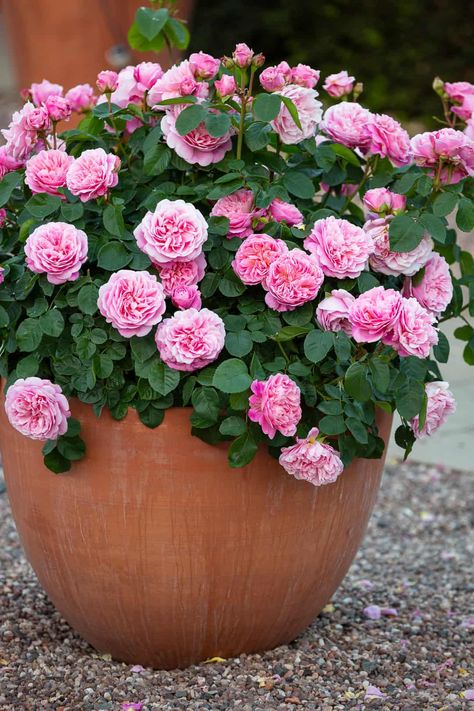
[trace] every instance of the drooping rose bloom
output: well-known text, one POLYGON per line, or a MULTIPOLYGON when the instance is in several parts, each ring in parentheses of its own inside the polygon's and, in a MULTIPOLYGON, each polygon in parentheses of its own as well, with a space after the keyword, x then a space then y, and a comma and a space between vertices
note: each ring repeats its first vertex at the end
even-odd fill
POLYGON ((351 304, 349 308, 349 318, 352 328, 352 337, 358 342, 374 342, 380 340, 385 343, 390 339, 399 318, 402 306, 402 297, 398 291, 380 286, 372 288, 358 296, 351 304))
POLYGON ((290 99, 296 107, 301 125, 301 130, 295 123, 287 107, 282 103, 278 115, 274 120, 270 122, 273 128, 283 143, 289 145, 296 144, 307 138, 314 136, 322 116, 321 102, 316 99, 318 93, 315 89, 311 89, 306 87, 293 84, 289 84, 282 89, 280 93, 281 95, 290 99))
POLYGON ((204 278, 206 262, 204 254, 201 253, 197 258, 189 261, 177 262, 177 261, 166 263, 165 265, 153 264, 157 269, 166 295, 171 296, 176 287, 191 286, 195 285, 204 278))
POLYGON ((323 330, 335 332, 342 331, 348 336, 352 336, 352 327, 349 318, 349 311, 355 297, 347 291, 343 289, 334 289, 329 296, 322 300, 318 305, 316 309, 316 318, 318 323, 323 330))
POLYGON ((364 205, 373 212, 379 214, 395 214, 404 210, 406 206, 406 197, 403 195, 395 193, 385 188, 374 188, 367 191, 363 198, 364 205))
POLYGON ((37 129, 32 127, 29 122, 29 118, 31 114, 36 112, 34 104, 30 102, 26 102, 20 111, 14 112, 8 128, 1 131, 6 141, 5 149, 7 154, 17 161, 25 161, 33 152, 38 142, 38 136, 37 129))
POLYGON ((42 150, 28 160, 25 173, 25 182, 29 187, 33 193, 45 193, 53 195, 59 195, 62 199, 66 199, 65 196, 59 193, 58 189, 66 186, 66 179, 67 171, 75 159, 62 150, 42 150))
POLYGON ((65 96, 72 110, 76 112, 82 112, 87 111, 95 105, 96 100, 92 86, 88 84, 79 84, 68 90, 65 96))
POLYGON ((60 96, 49 96, 44 105, 44 107, 47 111, 51 121, 56 122, 69 120, 72 110, 68 100, 64 97, 60 96))
POLYGON ((396 322, 392 333, 387 340, 387 344, 392 346, 401 357, 414 356, 421 358, 428 358, 431 347, 438 343, 438 334, 437 330, 433 325, 435 319, 433 315, 421 306, 415 298, 407 298, 401 297, 401 306, 398 318, 396 322))
POLYGON ((271 216, 275 221, 280 222, 284 221, 289 227, 293 226, 303 224, 304 218, 302 214, 298 208, 292 204, 284 201, 279 198, 275 198, 270 204, 268 209, 271 216))
POLYGON ((0 146, 0 181, 8 173, 16 170, 24 166, 24 162, 16 159, 11 155, 8 152, 5 145, 0 146))
POLYGON ((446 82, 444 84, 444 90, 448 96, 452 101, 462 102, 466 96, 474 95, 474 84, 466 81, 461 81, 459 82, 452 82, 454 83, 446 82))
POLYGON ((144 336, 148 334, 154 325, 160 322, 166 309, 164 290, 157 278, 146 271, 136 271, 124 269, 110 275, 109 281, 100 287, 98 299, 98 308, 107 321, 123 336, 129 338, 133 336, 144 336))
POLYGON ((155 336, 156 345, 163 361, 171 368, 182 371, 193 371, 204 367, 216 360, 224 347, 225 337, 225 328, 222 319, 215 313, 205 308, 200 310, 192 308, 176 312, 173 317, 165 319, 158 327, 155 336))
POLYGON ((235 255, 232 265, 234 271, 244 284, 251 285, 260 284, 266 277, 271 263, 281 255, 288 252, 286 244, 281 240, 273 238, 265 234, 252 234, 244 240, 235 255))
POLYGON ((199 51, 200 52, 190 54, 189 61, 190 68, 196 78, 201 79, 210 79, 214 78, 218 71, 220 66, 220 60, 206 53, 199 51))
POLYGON ((154 212, 148 212, 133 232, 139 248, 155 263, 159 265, 164 265, 174 261, 183 261, 188 262, 195 259, 201 254, 203 243, 207 240, 208 228, 202 213, 191 204, 179 199, 173 201, 164 198, 156 206, 154 212))
POLYGON ((326 110, 321 128, 327 135, 335 141, 350 148, 358 148, 365 150, 368 146, 370 142, 370 136, 368 128, 372 120, 372 113, 359 104, 354 102, 342 102, 333 106, 326 110))
POLYGON ((316 486, 334 483, 343 470, 343 465, 338 453, 333 447, 317 440, 319 432, 318 428, 312 428, 306 438, 297 438, 297 443, 289 447, 283 447, 279 459, 281 466, 291 475, 297 479, 306 481, 316 486))
POLYGON ((231 130, 219 137, 211 136, 203 122, 184 136, 179 134, 176 128, 176 122, 180 114, 186 107, 182 105, 168 106, 165 116, 161 119, 161 126, 167 145, 174 150, 178 155, 189 163, 204 166, 219 162, 232 147, 231 130))
POLYGON ((328 75, 323 86, 324 90, 333 98, 340 98, 349 94, 350 94, 354 86, 355 81, 355 77, 349 76, 347 70, 343 70, 334 74, 328 75))
POLYGON ((118 184, 118 173, 121 163, 120 158, 113 154, 107 153, 101 148, 85 150, 69 167, 67 175, 67 187, 73 195, 77 196, 84 202, 106 195, 109 190, 118 184))
POLYGON ((59 385, 54 384, 49 380, 36 377, 27 377, 29 378, 16 380, 8 389, 5 400, 5 410, 10 424, 20 433, 32 439, 39 440, 54 440, 67 431, 67 421, 70 416, 69 404, 59 385))
POLYGON ((211 211, 211 216, 223 216, 229 218, 229 230, 227 234, 228 238, 236 237, 243 238, 247 237, 255 231, 259 227, 258 222, 258 218, 263 217, 265 210, 255 208, 254 196, 251 190, 242 189, 217 200, 211 211))
POLYGON ((370 138, 370 142, 368 148, 369 153, 373 155, 378 155, 383 158, 387 157, 394 166, 404 166, 411 162, 412 157, 411 150, 410 139, 408 134, 397 121, 390 116, 385 114, 374 114, 371 121, 367 126, 370 138))
POLYGON ((319 70, 315 70, 309 66, 299 63, 297 66, 292 68, 290 74, 290 79, 289 83, 299 85, 308 88, 314 88, 318 82, 320 77, 320 73, 319 70))
POLYGON ((410 421, 410 425, 417 439, 432 435, 445 423, 450 414, 456 412, 456 404, 453 396, 449 388, 449 383, 444 381, 436 381, 425 384, 425 389, 427 397, 427 408, 425 422, 421 429, 418 415, 410 421))
POLYGON ((178 285, 173 290, 171 297, 173 305, 182 310, 193 308, 198 310, 201 309, 202 303, 200 291, 196 285, 178 285))
POLYGON ((24 246, 27 268, 36 273, 45 273, 49 282, 53 284, 62 284, 68 281, 75 281, 78 277, 81 266, 87 260, 88 248, 87 234, 72 225, 62 222, 51 222, 39 226, 28 237, 24 246))
POLYGON ((470 173, 462 152, 464 147, 474 143, 461 131, 449 128, 445 128, 435 131, 418 134, 411 139, 411 144, 415 163, 422 167, 428 168, 430 175, 438 175, 442 184, 456 184, 470 173))
POLYGON ((420 304, 426 309, 438 317, 443 313, 453 297, 453 285, 448 263, 443 256, 435 252, 425 266, 423 275, 419 281, 407 279, 404 286, 404 296, 414 296, 420 304))
POLYGON ((263 282, 263 287, 268 292, 264 300, 269 307, 278 311, 287 311, 292 310, 315 298, 324 280, 324 275, 315 257, 299 249, 294 249, 281 255, 270 264, 267 274, 263 282))
POLYGON ((373 250, 373 242, 369 235, 361 228, 344 219, 339 219, 332 216, 315 222, 313 229, 304 242, 304 247, 314 255, 325 275, 341 279, 358 277, 365 267, 369 256, 373 250))
POLYGON ((114 92, 117 88, 118 84, 118 76, 117 72, 110 70, 104 70, 98 73, 96 83, 97 87, 101 93, 110 93, 114 92))
POLYGON ((452 106, 451 110, 464 121, 470 121, 474 114, 474 94, 470 94, 465 96, 459 106, 452 106))
POLYGON ((251 385, 252 394, 249 399, 249 405, 248 416, 250 420, 259 424, 262 430, 270 439, 274 438, 277 431, 286 436, 294 436, 302 414, 300 403, 301 399, 301 391, 294 381, 286 374, 278 373, 271 375, 264 381, 254 380, 251 385))
POLYGON ((433 242, 426 232, 417 247, 409 252, 396 252, 390 250, 389 227, 390 222, 388 218, 379 218, 365 222, 364 231, 373 240, 374 249, 369 260, 371 268, 376 272, 387 275, 398 276, 402 275, 413 276, 428 262, 433 252, 433 242))

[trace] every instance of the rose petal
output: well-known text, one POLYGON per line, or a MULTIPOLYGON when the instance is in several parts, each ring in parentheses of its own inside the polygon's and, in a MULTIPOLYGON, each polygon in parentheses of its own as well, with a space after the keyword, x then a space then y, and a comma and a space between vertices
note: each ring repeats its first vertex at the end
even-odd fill
POLYGON ((144 667, 141 665, 135 665, 131 668, 131 672, 136 673, 140 673, 144 671, 144 667))
POLYGON ((371 605, 364 608, 363 612, 366 617, 373 620, 377 620, 381 618, 381 608, 377 605, 371 605))
POLYGON ((369 685, 366 690, 365 697, 363 697, 367 699, 372 698, 379 698, 381 699, 386 698, 386 694, 383 693, 379 688, 375 686, 369 685))
POLYGON ((465 691, 464 691, 462 695, 464 699, 470 701, 474 701, 474 687, 473 689, 469 689, 465 691))

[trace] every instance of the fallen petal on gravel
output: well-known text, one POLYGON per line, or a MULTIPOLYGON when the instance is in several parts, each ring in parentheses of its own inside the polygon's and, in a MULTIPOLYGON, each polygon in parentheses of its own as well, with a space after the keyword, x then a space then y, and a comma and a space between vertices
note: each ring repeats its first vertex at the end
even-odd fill
POLYGON ((364 608, 363 612, 366 617, 373 620, 377 620, 380 619, 382 614, 381 609, 378 605, 371 605, 364 608))
POLYGON ((363 698, 368 699, 375 698, 379 698, 381 699, 386 698, 386 694, 383 693, 378 687, 371 685, 369 685, 366 690, 365 697, 363 698))

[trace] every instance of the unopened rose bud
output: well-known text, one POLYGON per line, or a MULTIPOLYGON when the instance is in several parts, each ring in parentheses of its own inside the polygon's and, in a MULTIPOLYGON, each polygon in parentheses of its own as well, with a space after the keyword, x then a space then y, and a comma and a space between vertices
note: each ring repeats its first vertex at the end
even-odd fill
POLYGON ((357 82, 354 87, 353 92, 353 100, 357 102, 358 97, 362 94, 364 87, 363 83, 361 82, 357 82))
POLYGON ((25 101, 27 101, 31 100, 31 93, 29 88, 23 88, 22 90, 21 88, 20 94, 21 98, 25 101))
POLYGON ((117 72, 110 70, 104 70, 99 73, 97 77, 96 84, 98 88, 101 93, 110 93, 114 92, 117 88, 118 84, 118 76, 117 72))
POLYGON ((214 85, 216 90, 218 94, 221 98, 228 97, 234 94, 237 88, 236 83, 234 77, 230 75, 224 74, 220 80, 216 80, 214 85))
POLYGON ((223 56, 221 60, 221 62, 225 68, 231 70, 235 68, 235 64, 232 58, 226 57, 228 56, 223 56))
POLYGON ((254 55, 252 59, 252 66, 256 67, 257 68, 261 67, 265 62, 265 56, 261 53, 257 53, 259 54, 254 55))
POLYGON ((242 68, 246 68, 251 64, 254 54, 252 49, 248 47, 248 45, 244 43, 238 43, 232 55, 234 62, 238 67, 242 68))
POLYGON ((447 99, 447 93, 445 92, 444 85, 444 81, 439 77, 435 77, 433 81, 432 87, 435 92, 443 99, 447 99))

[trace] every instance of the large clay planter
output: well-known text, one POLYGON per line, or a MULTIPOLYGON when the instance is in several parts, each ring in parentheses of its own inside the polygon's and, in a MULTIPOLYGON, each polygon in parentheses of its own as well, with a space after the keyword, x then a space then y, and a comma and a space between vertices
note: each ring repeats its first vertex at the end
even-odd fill
MULTIPOLYGON (((89 406, 73 402, 73 415, 80 419, 89 454, 65 475, 54 475, 42 466, 41 444, 22 437, 10 427, 0 406, 0 440, 7 485, 15 520, 27 556, 45 590, 64 617, 93 646, 119 660, 162 668, 184 667, 214 656, 227 657, 264 650, 292 640, 309 625, 339 586, 361 542, 379 485, 383 464, 382 460, 360 460, 351 465, 334 485, 318 488, 290 477, 264 449, 249 466, 239 470, 228 469, 225 449, 211 446, 190 435, 189 409, 167 410, 163 425, 152 431, 141 424, 133 409, 121 423, 113 420, 105 411, 98 422, 89 406)), ((387 440, 391 419, 385 415, 380 420, 381 435, 387 440)))

